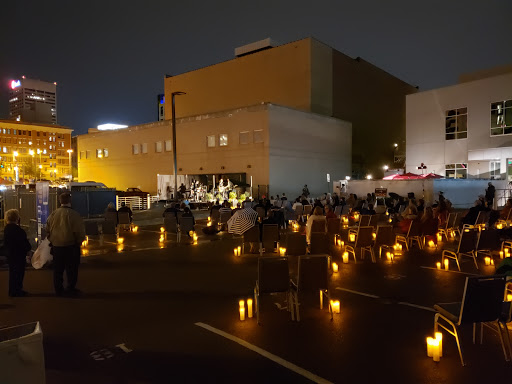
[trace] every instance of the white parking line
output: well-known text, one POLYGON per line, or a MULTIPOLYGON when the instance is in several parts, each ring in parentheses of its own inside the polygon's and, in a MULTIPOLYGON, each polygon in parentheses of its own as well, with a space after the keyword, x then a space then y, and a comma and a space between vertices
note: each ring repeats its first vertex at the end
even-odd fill
POLYGON ((381 297, 374 295, 370 294, 361 292, 348 289, 339 287, 336 287, 336 290, 340 290, 345 291, 359 295, 364 296, 370 297, 373 298, 378 299, 381 297))
POLYGON ((427 307, 419 305, 406 302, 399 302, 396 304, 404 305, 420 309, 432 312, 436 312, 436 310, 430 307, 427 307))
POLYGON ((296 373, 301 375, 310 380, 316 383, 329 384, 333 383, 316 375, 306 370, 271 353, 262 349, 239 338, 230 334, 213 327, 204 323, 199 322, 194 324, 216 334, 228 339, 241 345, 282 366, 296 373))

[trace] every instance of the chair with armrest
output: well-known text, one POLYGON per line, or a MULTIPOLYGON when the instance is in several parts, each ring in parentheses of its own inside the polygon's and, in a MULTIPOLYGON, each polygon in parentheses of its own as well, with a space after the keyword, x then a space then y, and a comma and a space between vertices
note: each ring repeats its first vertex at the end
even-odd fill
MULTIPOLYGON (((440 303, 435 305, 434 308, 437 312, 434 318, 434 332, 438 331, 439 326, 455 337, 462 365, 465 365, 461 346, 458 333, 458 329, 461 325, 468 324, 473 324, 473 344, 475 340, 476 323, 493 322, 498 322, 502 311, 503 294, 505 285, 505 277, 501 275, 494 275, 496 276, 470 277, 466 278, 465 286, 461 302, 447 303, 440 303)), ((503 345, 503 340, 500 333, 500 337, 503 345)))

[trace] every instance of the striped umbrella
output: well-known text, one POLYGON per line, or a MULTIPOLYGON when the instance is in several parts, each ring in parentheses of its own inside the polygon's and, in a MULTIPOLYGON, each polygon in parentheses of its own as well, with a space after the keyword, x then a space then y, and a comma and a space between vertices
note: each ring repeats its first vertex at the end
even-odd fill
POLYGON ((231 218, 227 221, 228 228, 228 232, 234 234, 241 235, 255 225, 258 215, 256 211, 251 208, 245 208, 239 210, 235 212, 231 218))

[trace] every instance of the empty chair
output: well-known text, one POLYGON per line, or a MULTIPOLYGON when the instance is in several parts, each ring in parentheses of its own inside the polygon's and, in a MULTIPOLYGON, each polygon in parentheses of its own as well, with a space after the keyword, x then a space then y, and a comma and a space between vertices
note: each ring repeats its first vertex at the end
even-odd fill
POLYGON ((438 229, 438 233, 445 236, 445 237, 448 242, 448 233, 451 228, 453 228, 457 214, 455 213, 449 213, 449 214, 444 227, 439 227, 438 229))
POLYGON ((328 304, 331 320, 333 319, 333 314, 330 299, 328 279, 328 255, 305 255, 303 256, 299 256, 297 278, 295 283, 292 279, 292 284, 295 290, 295 308, 297 321, 300 321, 299 301, 299 297, 308 294, 315 295, 315 297, 320 297, 320 309, 323 309, 323 300, 324 296, 328 300, 328 304))
POLYGON ((361 215, 359 219, 359 221, 357 225, 357 228, 353 229, 349 229, 349 237, 351 234, 357 236, 358 230, 361 227, 369 226, 371 217, 370 215, 361 215))
POLYGON ((111 220, 104 220, 102 224, 102 234, 105 235, 117 235, 117 231, 115 222, 111 220))
POLYGON ((289 266, 287 257, 260 257, 258 260, 258 276, 254 290, 255 306, 257 317, 257 323, 260 324, 260 296, 275 293, 286 293, 288 309, 291 313, 292 322, 294 320, 293 301, 293 294, 291 291, 291 286, 289 274, 289 266))
POLYGON ((443 250, 442 255, 442 262, 444 262, 444 258, 450 258, 456 260, 459 272, 460 270, 459 258, 462 256, 472 257, 474 261, 476 267, 478 270, 478 265, 476 259, 476 248, 477 232, 473 229, 466 229, 462 231, 456 251, 447 250, 443 250))
POLYGON ((262 231, 262 242, 263 248, 265 252, 273 252, 279 249, 279 229, 277 224, 264 224, 262 231))
POLYGON ((85 228, 85 233, 88 237, 89 236, 99 235, 98 224, 96 221, 86 221, 84 222, 85 228))
POLYGON ((379 249, 379 257, 381 257, 382 249, 388 249, 392 248, 395 243, 395 235, 393 231, 393 226, 389 225, 382 226, 378 226, 377 229, 376 236, 374 244, 374 253, 377 248, 379 249))
POLYGON ((297 220, 302 219, 303 211, 303 205, 296 205, 294 209, 296 216, 295 220, 297 220))
POLYGON ((182 217, 179 223, 179 228, 181 233, 189 234, 191 232, 189 231, 194 231, 194 218, 192 217, 182 217))
POLYGON ((364 227, 359 227, 357 235, 356 240, 353 246, 347 244, 345 248, 348 253, 352 253, 354 257, 354 261, 357 262, 355 252, 358 246, 361 248, 361 258, 364 259, 364 255, 365 251, 369 251, 371 255, 372 262, 376 262, 373 250, 373 227, 366 226, 364 227))
MULTIPOLYGON (((437 312, 434 318, 434 331, 437 332, 439 326, 455 337, 457 344, 462 365, 465 365, 461 346, 458 334, 458 326, 465 324, 473 324, 474 329, 473 336, 473 344, 475 341, 475 323, 492 322, 496 321, 499 328, 499 320, 502 310, 503 294, 505 286, 505 276, 498 276, 475 277, 467 277, 461 302, 436 304, 434 308, 437 312)), ((503 339, 500 331, 500 338, 503 346, 503 339)))
POLYGON ((225 212, 221 212, 220 215, 219 222, 223 229, 227 228, 227 223, 228 221, 231 217, 232 216, 231 211, 227 211, 225 212))
POLYGON ((334 211, 335 215, 339 218, 340 217, 344 206, 340 205, 336 206, 334 211))
POLYGON ((164 227, 166 232, 168 233, 172 233, 176 234, 177 238, 177 241, 180 241, 181 236, 180 235, 179 227, 178 222, 176 216, 173 214, 169 215, 166 215, 164 219, 164 227))
POLYGON ((253 244, 252 246, 257 243, 258 251, 261 255, 262 253, 260 230, 259 225, 256 225, 251 228, 243 233, 243 243, 242 247, 243 251, 242 251, 244 254, 247 253, 245 248, 246 244, 253 244))
POLYGON ((368 224, 368 226, 372 226, 375 230, 376 229, 380 218, 380 214, 370 215, 370 220, 368 224))
POLYGON ((305 235, 298 233, 288 233, 286 236, 286 254, 292 256, 299 256, 307 254, 307 243, 305 235))
POLYGON ((412 220, 410 223, 409 228, 406 235, 396 235, 396 243, 401 242, 405 243, 407 251, 410 245, 412 247, 414 241, 416 241, 420 249, 422 249, 422 226, 420 220, 412 220))
POLYGON ((310 242, 310 254, 328 254, 330 250, 330 243, 329 238, 327 233, 323 232, 312 232, 310 242))

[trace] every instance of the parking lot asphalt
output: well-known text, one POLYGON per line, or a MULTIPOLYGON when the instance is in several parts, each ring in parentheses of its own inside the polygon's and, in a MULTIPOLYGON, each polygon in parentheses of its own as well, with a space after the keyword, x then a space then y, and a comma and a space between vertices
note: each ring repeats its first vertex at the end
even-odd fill
MULTIPOLYGON (((238 300, 252 297, 257 274, 257 253, 235 258, 233 248, 241 244, 242 238, 224 233, 210 237, 201 233, 200 228, 205 221, 199 220, 199 241, 195 246, 184 236, 182 243, 177 244, 175 235, 168 235, 163 244, 159 242, 159 217, 146 213, 138 233, 123 233, 123 247, 119 250, 114 238, 91 238, 81 265, 78 285, 84 294, 78 298, 58 298, 53 296, 51 269, 27 270, 24 288, 32 294, 25 298, 8 298, 7 293, 7 270, 0 270, 0 327, 39 321, 43 330, 47 383, 107 383, 238 382, 292 383, 313 382, 364 383, 380 381, 403 383, 473 383, 502 382, 512 375, 512 363, 505 362, 497 334, 486 329, 483 344, 472 345, 471 327, 462 329, 462 342, 467 366, 461 367, 455 339, 445 333, 443 357, 437 364, 427 357, 425 338, 433 334, 434 303, 460 301, 466 276, 474 274, 494 274, 494 268, 481 265, 478 271, 469 259, 461 265, 462 272, 435 270, 435 262, 440 260, 440 252, 432 249, 420 250, 415 247, 390 263, 383 258, 372 264, 369 257, 357 263, 342 264, 340 249, 332 247, 333 260, 341 265, 338 273, 330 273, 330 295, 340 301, 341 312, 331 321, 327 309, 319 310, 318 297, 305 298, 300 304, 301 322, 291 321, 283 295, 263 296, 261 302, 261 326, 254 318, 239 321, 238 300)), ((297 274, 297 257, 289 257, 291 275, 297 274)))

